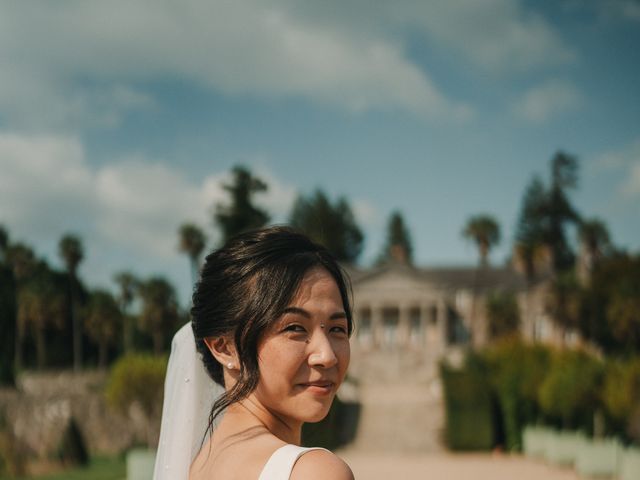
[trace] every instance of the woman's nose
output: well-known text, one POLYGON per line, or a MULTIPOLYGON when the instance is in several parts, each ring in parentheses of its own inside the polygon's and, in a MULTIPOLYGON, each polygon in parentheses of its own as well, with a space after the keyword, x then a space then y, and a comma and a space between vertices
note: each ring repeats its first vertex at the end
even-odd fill
POLYGON ((338 360, 330 340, 324 330, 323 330, 314 334, 309 346, 310 346, 310 353, 308 359, 309 365, 327 368, 334 366, 338 360))

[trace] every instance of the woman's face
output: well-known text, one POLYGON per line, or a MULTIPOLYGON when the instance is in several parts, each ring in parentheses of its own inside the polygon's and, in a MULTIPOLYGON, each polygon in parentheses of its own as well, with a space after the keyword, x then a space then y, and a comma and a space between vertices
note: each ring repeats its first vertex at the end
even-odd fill
POLYGON ((258 347, 260 379, 253 396, 260 404, 281 419, 297 422, 318 422, 326 416, 338 388, 344 379, 350 358, 350 350, 347 319, 339 289, 333 277, 323 268, 314 268, 305 275, 296 294, 283 314, 265 334, 258 347))

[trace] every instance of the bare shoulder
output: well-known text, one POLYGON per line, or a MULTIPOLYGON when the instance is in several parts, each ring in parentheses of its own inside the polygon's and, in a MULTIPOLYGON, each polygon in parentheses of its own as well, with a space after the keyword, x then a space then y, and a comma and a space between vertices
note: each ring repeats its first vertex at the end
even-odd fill
POLYGON ((313 450, 303 454, 295 464, 290 477, 291 480, 354 480, 354 476, 350 468, 345 461, 336 455, 326 450, 313 450))

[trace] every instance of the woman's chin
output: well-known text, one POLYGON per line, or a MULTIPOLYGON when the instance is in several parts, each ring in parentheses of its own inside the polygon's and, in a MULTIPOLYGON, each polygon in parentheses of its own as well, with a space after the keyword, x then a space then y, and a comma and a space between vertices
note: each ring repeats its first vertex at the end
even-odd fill
POLYGON ((330 410, 331 404, 331 403, 325 405, 318 405, 316 409, 309 409, 305 414, 303 421, 305 423, 317 423, 323 420, 328 414, 330 410))

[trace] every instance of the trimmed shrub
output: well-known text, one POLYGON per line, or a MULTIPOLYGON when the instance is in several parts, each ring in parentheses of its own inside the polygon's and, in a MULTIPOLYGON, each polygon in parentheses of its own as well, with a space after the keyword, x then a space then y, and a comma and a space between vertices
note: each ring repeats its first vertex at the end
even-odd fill
POLYGON ((446 429, 445 433, 447 445, 453 450, 490 450, 494 444, 494 430, 492 398, 486 370, 478 357, 468 356, 465 366, 459 370, 453 369, 445 364, 441 364, 441 378, 443 383, 446 413, 446 429))
POLYGON ((590 432, 593 430, 593 415, 601 404, 599 393, 603 381, 604 366, 602 362, 581 351, 562 351, 553 356, 549 372, 540 388, 538 396, 541 407, 545 413, 561 422, 564 428, 574 428, 584 429, 590 432))
POLYGON ((640 443, 640 428, 637 424, 640 416, 640 357, 635 357, 625 361, 611 361, 606 366, 606 371, 602 394, 602 401, 608 415, 612 422, 617 433, 630 440, 640 443))
MULTIPOLYGON (((167 366, 167 357, 144 354, 132 354, 123 356, 113 365, 106 389, 106 397, 108 405, 124 414, 128 413, 131 405, 138 404, 148 421, 156 418, 160 418, 162 407, 165 375, 167 366)), ((151 443, 152 439, 148 431, 147 443, 151 443)))
POLYGON ((155 356, 143 354, 133 354, 121 357, 112 368, 106 391, 107 400, 110 406, 123 413, 134 403, 139 403, 145 413, 151 415, 161 409, 165 376, 168 359, 164 356, 155 356))
POLYGON ((550 351, 542 346, 525 344, 515 337, 502 339, 485 351, 483 355, 490 371, 491 384, 498 400, 500 417, 504 435, 504 445, 507 450, 522 450, 522 433, 525 425, 534 423, 539 419, 540 411, 538 400, 538 391, 547 373, 550 360, 550 351))

